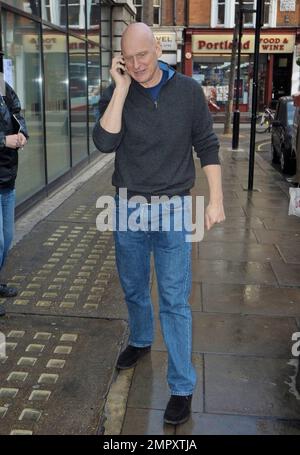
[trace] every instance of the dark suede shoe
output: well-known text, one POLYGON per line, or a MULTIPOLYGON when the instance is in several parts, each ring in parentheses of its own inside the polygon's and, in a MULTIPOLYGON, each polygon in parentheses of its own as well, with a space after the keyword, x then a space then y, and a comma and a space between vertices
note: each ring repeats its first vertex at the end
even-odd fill
POLYGON ((0 305, 0 317, 5 315, 6 313, 5 309, 3 305, 0 305))
POLYGON ((192 395, 184 396, 171 395, 171 396, 164 414, 164 422, 170 424, 176 425, 184 423, 189 419, 191 412, 191 407, 192 395))
POLYGON ((9 287, 5 284, 0 284, 0 297, 13 297, 17 296, 18 292, 18 290, 17 289, 13 287, 9 287))
POLYGON ((149 346, 142 348, 136 347, 129 345, 127 347, 120 355, 117 362, 117 368, 120 369, 128 369, 134 367, 137 363, 140 358, 146 354, 151 351, 151 346, 149 346))

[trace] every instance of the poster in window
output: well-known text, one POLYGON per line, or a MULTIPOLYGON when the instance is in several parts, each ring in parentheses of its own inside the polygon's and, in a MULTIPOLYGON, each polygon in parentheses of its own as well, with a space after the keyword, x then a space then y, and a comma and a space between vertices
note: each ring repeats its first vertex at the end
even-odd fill
POLYGON ((296 1, 294 0, 280 0, 280 11, 282 12, 291 11, 295 11, 296 9, 296 1))

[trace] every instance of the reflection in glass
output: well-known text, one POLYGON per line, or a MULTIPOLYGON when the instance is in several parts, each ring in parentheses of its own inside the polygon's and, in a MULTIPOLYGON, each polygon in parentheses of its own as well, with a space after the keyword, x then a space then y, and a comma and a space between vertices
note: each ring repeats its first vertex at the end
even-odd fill
POLYGON ((75 165, 87 156, 87 80, 86 53, 85 42, 78 38, 70 36, 69 48, 70 50, 70 65, 69 69, 70 83, 71 109, 71 123, 72 145, 72 163, 75 165))
POLYGON ((40 2, 39 0, 9 0, 3 2, 18 8, 26 12, 26 13, 33 14, 37 16, 41 15, 40 14, 39 6, 40 2))
POLYGON ((62 27, 66 27, 67 23, 67 13, 66 0, 41 0, 42 18, 54 24, 62 27))
POLYGON ((102 66, 101 70, 102 88, 102 92, 111 82, 111 77, 110 73, 111 61, 112 56, 110 51, 111 47, 112 34, 111 27, 111 9, 107 6, 101 4, 101 46, 102 52, 101 56, 102 66))
POLYGON ((19 97, 27 125, 30 138, 28 144, 24 147, 23 151, 19 150, 19 164, 18 177, 16 182, 17 198, 17 202, 19 203, 30 197, 45 185, 45 178, 44 141, 42 123, 41 69, 39 50, 40 52, 39 29, 39 25, 28 19, 7 12, 3 9, 2 24, 2 28, 4 48, 4 78, 14 89, 19 97))
POLYGON ((43 32, 44 61, 45 81, 45 94, 46 128, 47 159, 48 169, 48 180, 50 182, 66 172, 70 167, 69 138, 68 107, 67 103, 68 95, 67 51, 66 36, 63 34, 46 27, 43 32))
MULTIPOLYGON (((222 56, 224 57, 215 56, 211 57, 209 56, 195 57, 193 64, 193 78, 197 80, 201 85, 207 98, 214 102, 213 103, 220 107, 224 106, 228 98, 228 92, 230 68, 230 56, 222 56)), ((240 78, 241 77, 239 90, 240 100, 241 104, 249 104, 249 56, 241 56, 240 78)))
MULTIPOLYGON (((80 30, 80 31, 85 30, 85 0, 69 0, 68 6, 69 22, 69 26, 70 28, 74 28, 80 30)), ((87 0, 87 4, 89 4, 91 0, 87 0)))
POLYGON ((99 105, 101 85, 100 74, 100 54, 99 45, 94 46, 89 48, 88 61, 88 83, 89 105, 89 141, 90 153, 96 150, 92 139, 92 133, 95 122, 99 117, 99 105))

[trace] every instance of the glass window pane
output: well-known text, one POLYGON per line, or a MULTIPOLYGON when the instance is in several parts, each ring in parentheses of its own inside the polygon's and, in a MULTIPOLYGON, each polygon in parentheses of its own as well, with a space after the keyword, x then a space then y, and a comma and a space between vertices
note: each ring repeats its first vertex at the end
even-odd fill
POLYGON ((69 0, 68 6, 69 18, 69 28, 71 28, 79 33, 85 35, 86 26, 85 21, 86 12, 85 7, 85 0, 69 0))
POLYGON ((71 127, 72 161, 73 165, 75 165, 87 156, 87 79, 86 56, 86 43, 78 38, 71 36, 69 37, 70 53, 70 63, 69 72, 70 80, 71 114, 71 127))
POLYGON ((223 4, 224 5, 219 5, 218 12, 218 24, 220 25, 224 25, 225 21, 225 5, 223 4))
POLYGON ((67 15, 66 0, 41 0, 42 18, 54 24, 62 27, 66 27, 67 23, 67 15))
MULTIPOLYGON (((224 106, 228 98, 228 92, 230 69, 230 56, 225 56, 221 57, 217 56, 205 56, 201 57, 195 57, 193 64, 193 78, 201 84, 207 99, 211 101, 220 108, 224 106)), ((249 100, 249 86, 248 82, 249 76, 249 56, 241 56, 241 81, 239 86, 240 102, 244 104, 247 104, 249 100)), ((237 85, 235 83, 235 91, 237 85)))
POLYGON ((103 4, 101 4, 101 47, 102 51, 101 58, 102 62, 101 73, 101 90, 103 90, 110 84, 111 80, 110 70, 111 64, 111 27, 110 23, 111 11, 110 7, 103 4))
POLYGON ((45 27, 43 34, 44 62, 45 80, 45 99, 46 121, 46 135, 47 155, 48 175, 49 183, 66 172, 70 167, 69 129, 68 116, 68 84, 67 61, 67 49, 66 36, 63 34, 45 27))
POLYGON ((88 30, 96 26, 97 27, 99 28, 100 22, 100 15, 101 17, 100 9, 100 5, 99 0, 88 0, 87 3, 87 26, 88 30))
POLYGON ((95 46, 94 48, 89 47, 88 60, 88 83, 89 105, 89 143, 90 153, 92 153, 96 150, 92 138, 92 134, 94 125, 96 121, 99 117, 99 105, 101 85, 100 72, 100 53, 99 46, 95 46))
POLYGON ((154 7, 153 16, 153 24, 155 25, 159 25, 160 23, 160 8, 156 7, 154 7))
POLYGON ((8 0, 3 2, 20 9, 27 13, 32 14, 38 16, 40 15, 39 4, 39 0, 8 0))
POLYGON ((14 89, 19 97, 29 133, 30 138, 23 151, 19 150, 19 162, 18 177, 16 182, 17 196, 17 203, 24 201, 45 186, 44 140, 42 123, 41 64, 40 56, 39 25, 28 19, 3 11, 2 22, 2 28, 4 48, 4 75, 5 79, 14 89))

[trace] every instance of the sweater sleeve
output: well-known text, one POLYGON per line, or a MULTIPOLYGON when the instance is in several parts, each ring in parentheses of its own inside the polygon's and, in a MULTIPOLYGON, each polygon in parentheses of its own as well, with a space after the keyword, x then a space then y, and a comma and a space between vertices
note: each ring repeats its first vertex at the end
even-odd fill
POLYGON ((194 83, 193 108, 192 142, 192 143, 201 163, 201 167, 209 165, 220 164, 218 153, 219 151, 219 142, 217 137, 213 130, 213 125, 212 118, 202 87, 196 82, 194 83))
POLYGON ((105 114, 106 109, 109 104, 113 94, 114 89, 114 85, 112 83, 104 92, 100 98, 99 105, 99 109, 100 115, 95 124, 93 131, 93 140, 95 145, 98 150, 104 153, 108 153, 113 152, 117 148, 121 141, 123 136, 123 126, 119 133, 111 133, 102 128, 100 121, 101 117, 105 114))

